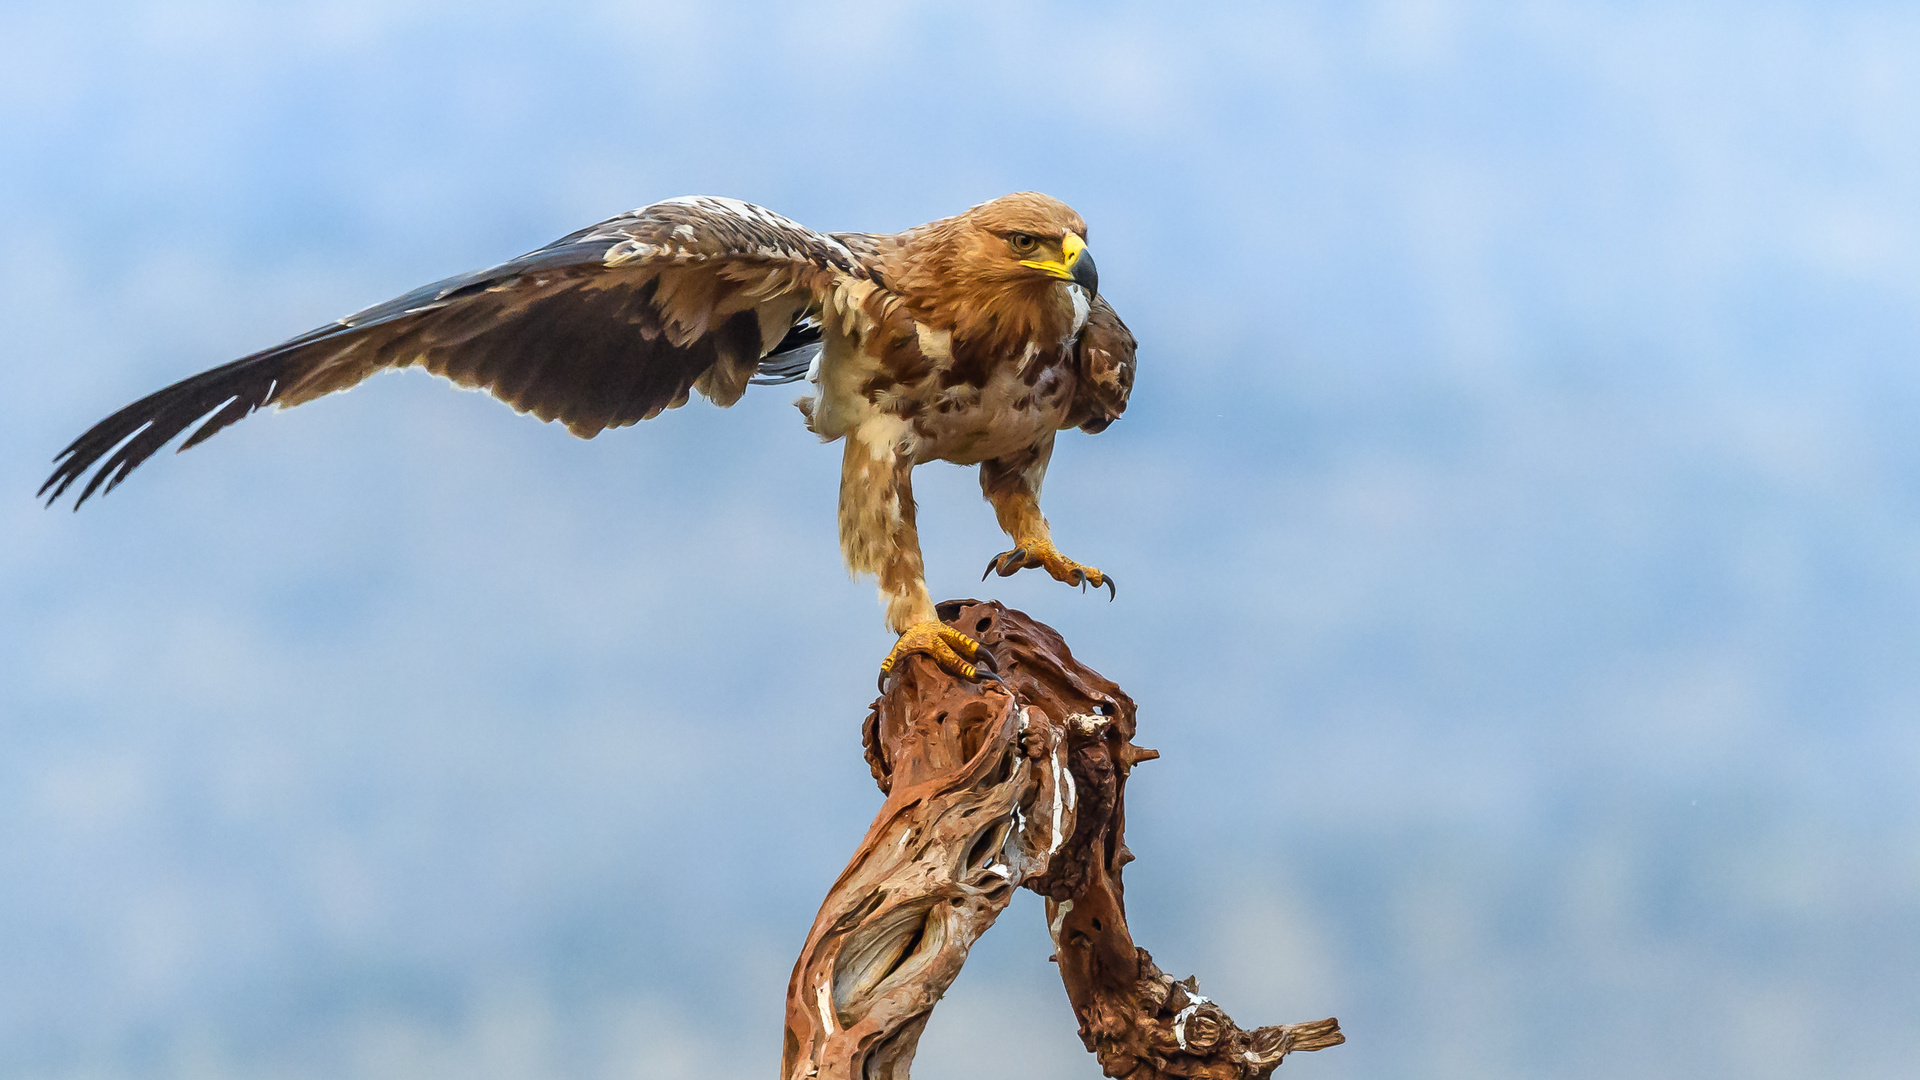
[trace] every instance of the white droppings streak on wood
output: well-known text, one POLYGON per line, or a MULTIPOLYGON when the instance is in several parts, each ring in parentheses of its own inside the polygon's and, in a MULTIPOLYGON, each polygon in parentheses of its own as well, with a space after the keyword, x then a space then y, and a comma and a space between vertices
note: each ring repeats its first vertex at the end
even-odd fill
POLYGON ((827 978, 823 976, 817 986, 817 1006, 825 1034, 831 1035, 835 1029, 830 1001, 830 990, 827 978))
POLYGON ((1071 899, 1060 901, 1057 908, 1055 917, 1049 924, 1050 935, 1057 949, 1059 941, 1059 934, 1065 919, 1074 906, 1074 902, 1071 899))
POLYGON ((1208 1003, 1210 999, 1197 993, 1189 992, 1189 998, 1191 1003, 1177 1014, 1174 1023, 1174 1031, 1176 1039, 1182 1050, 1188 1049, 1185 1031, 1187 1021, 1193 1015, 1200 1005, 1208 1003))
POLYGON ((1052 830, 1048 855, 1054 855, 1066 841, 1063 832, 1063 819, 1073 781, 1069 772, 1063 768, 1059 746, 1056 745, 1049 758, 1054 790, 1052 804, 1052 830))

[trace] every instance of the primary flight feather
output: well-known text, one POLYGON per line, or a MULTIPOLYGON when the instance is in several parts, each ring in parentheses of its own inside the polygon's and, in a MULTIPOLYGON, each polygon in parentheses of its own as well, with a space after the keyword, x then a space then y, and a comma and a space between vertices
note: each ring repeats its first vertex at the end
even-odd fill
POLYGON ((987 565, 1002 575, 1037 566, 1062 582, 1114 589, 1111 576, 1060 555, 1037 503, 1056 431, 1076 427, 1097 433, 1123 413, 1133 381, 1135 340, 1099 292, 1083 219, 1063 203, 1039 193, 1017 193, 897 234, 818 233, 752 203, 706 196, 666 200, 602 222, 500 266, 438 282, 165 388, 105 418, 63 450, 41 491, 50 505, 84 477, 74 507, 110 490, 166 443, 198 423, 182 450, 264 406, 290 407, 353 386, 381 369, 419 366, 587 437, 679 407, 696 391, 718 405, 732 405, 752 382, 810 382, 810 393, 798 402, 808 427, 826 441, 845 441, 838 528, 848 568, 877 576, 895 646, 882 665, 883 675, 906 653, 921 652, 968 679, 992 661, 974 640, 940 622, 924 581, 911 488, 911 468, 930 459, 979 465, 983 491, 1015 545, 987 565))

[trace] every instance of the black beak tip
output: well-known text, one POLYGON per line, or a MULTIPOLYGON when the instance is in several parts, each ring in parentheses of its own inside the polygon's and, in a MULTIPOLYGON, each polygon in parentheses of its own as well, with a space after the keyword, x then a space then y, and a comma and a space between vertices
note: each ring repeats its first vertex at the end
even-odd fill
POLYGON ((1091 253, 1083 249, 1072 269, 1072 280, 1086 289, 1090 297, 1098 295, 1098 272, 1091 253))

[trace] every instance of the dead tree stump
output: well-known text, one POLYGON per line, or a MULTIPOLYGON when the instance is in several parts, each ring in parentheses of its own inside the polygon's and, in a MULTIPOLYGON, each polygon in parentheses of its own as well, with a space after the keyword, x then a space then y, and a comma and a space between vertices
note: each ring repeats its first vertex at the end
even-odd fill
POLYGON ((1316 1050, 1344 1042, 1335 1019, 1243 1030, 1199 991, 1195 979, 1173 980, 1133 943, 1125 921, 1121 871, 1133 857, 1124 844, 1124 789, 1131 767, 1159 754, 1133 745, 1135 704, 1118 686, 1076 661, 1058 634, 1023 614, 991 602, 951 601, 939 607, 941 617, 995 653, 1005 683, 958 681, 923 657, 910 657, 888 681, 864 725, 866 756, 886 800, 861 845, 821 906, 789 983, 782 1080, 905 1080, 917 1042, 934 1006, 958 974, 969 950, 1023 885, 1043 895, 1056 958, 1084 1042, 1109 1077, 1149 1080, 1172 1077, 1235 1080, 1263 1079, 1292 1051, 1316 1050))

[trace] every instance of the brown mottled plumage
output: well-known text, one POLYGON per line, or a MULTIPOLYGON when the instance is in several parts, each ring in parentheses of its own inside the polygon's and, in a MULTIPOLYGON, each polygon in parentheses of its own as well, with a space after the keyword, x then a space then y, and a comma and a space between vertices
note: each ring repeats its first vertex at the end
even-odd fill
POLYGON ((902 637, 881 670, 909 651, 926 651, 951 669, 972 677, 978 644, 938 622, 924 580, 911 491, 911 468, 930 459, 980 465, 983 490, 1016 546, 988 564, 1003 575, 1037 565, 1065 583, 1113 587, 1110 576, 1067 559, 1054 548, 1037 500, 1057 429, 1102 430, 1124 411, 1133 379, 1135 340, 1098 292, 1083 219, 1058 199, 1019 192, 894 235, 817 233, 754 205, 710 196, 668 200, 592 226, 502 266, 442 281, 161 390, 104 419, 63 451, 41 493, 53 501, 100 462, 74 503, 111 489, 159 448, 197 423, 182 450, 265 405, 292 406, 354 385, 379 370, 417 365, 586 437, 683 405, 694 391, 725 407, 752 382, 812 382, 813 392, 798 402, 811 431, 845 444, 839 514, 842 548, 851 569, 878 577, 890 627, 902 637))

